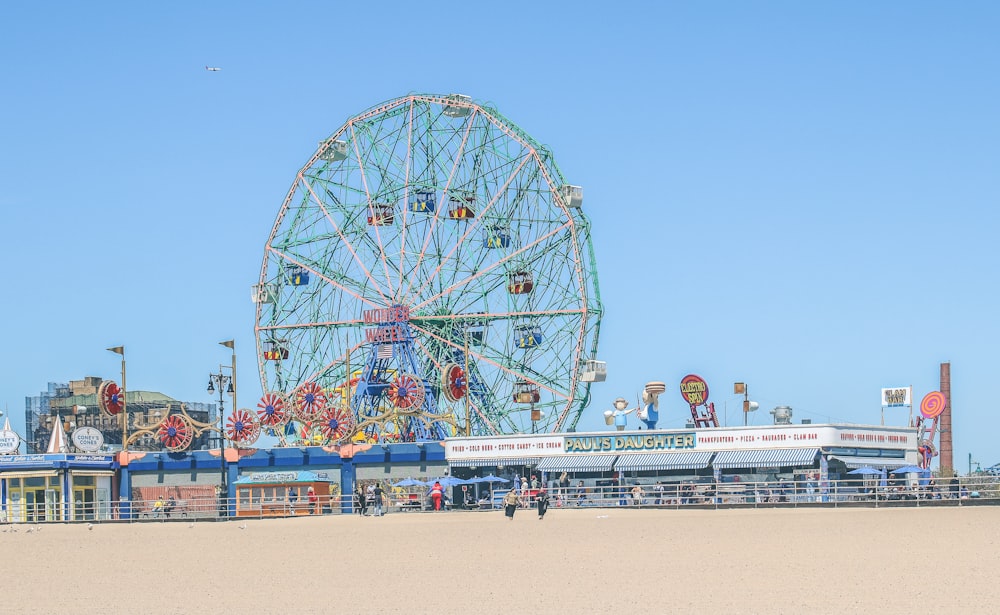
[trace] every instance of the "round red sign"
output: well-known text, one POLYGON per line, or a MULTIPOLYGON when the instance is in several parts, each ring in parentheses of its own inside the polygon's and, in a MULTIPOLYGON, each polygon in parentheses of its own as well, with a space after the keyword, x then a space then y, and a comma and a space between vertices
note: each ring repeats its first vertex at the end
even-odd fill
POLYGON ((706 381, 699 376, 693 374, 689 374, 682 379, 680 386, 680 391, 682 396, 690 405, 695 406, 706 404, 709 396, 709 391, 706 381))

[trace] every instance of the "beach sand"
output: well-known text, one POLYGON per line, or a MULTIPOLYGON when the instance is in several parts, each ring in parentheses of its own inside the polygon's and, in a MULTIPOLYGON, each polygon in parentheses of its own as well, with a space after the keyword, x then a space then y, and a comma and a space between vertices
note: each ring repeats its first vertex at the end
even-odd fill
POLYGON ((542 522, 533 510, 520 510, 512 522, 498 512, 399 513, 380 518, 348 516, 218 522, 147 522, 130 524, 48 525, 29 533, 27 524, 0 535, 0 578, 3 588, 0 613, 504 613, 527 612, 609 613, 836 613, 993 612, 1000 598, 997 506, 950 508, 700 510, 552 509, 542 522))

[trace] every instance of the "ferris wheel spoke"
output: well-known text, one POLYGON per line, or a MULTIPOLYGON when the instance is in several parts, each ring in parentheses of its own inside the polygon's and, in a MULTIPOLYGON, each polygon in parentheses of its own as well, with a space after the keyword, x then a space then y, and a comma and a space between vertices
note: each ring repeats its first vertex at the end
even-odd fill
POLYGON ((290 256, 274 248, 269 246, 267 250, 283 260, 293 264, 309 272, 330 285, 339 289, 351 295, 359 301, 366 303, 374 307, 378 305, 374 300, 362 296, 351 289, 330 278, 325 275, 317 268, 290 256))
MULTIPOLYGON (((355 125, 352 121, 349 125, 353 149, 364 189, 367 206, 370 216, 375 217, 375 210, 371 192, 368 183, 367 174, 359 150, 357 134, 355 129, 355 125)), ((375 232, 380 252, 384 253, 378 225, 375 225, 375 232)), ((387 287, 391 290, 392 286, 387 267, 385 270, 387 287)), ((379 290, 380 294, 385 296, 385 292, 379 290)), ((353 252, 353 247, 348 248, 353 252)))
MULTIPOLYGON (((398 200, 398 195, 406 184, 406 162, 396 153, 402 140, 402 136, 399 126, 391 126, 384 136, 381 132, 383 123, 378 124, 378 129, 373 134, 367 124, 351 123, 352 139, 367 199, 369 214, 372 219, 385 214, 376 208, 388 207, 395 208, 392 204, 398 200), (367 165, 362 161, 360 144, 364 135, 367 165)), ((392 239, 394 225, 368 224, 374 229, 377 246, 376 255, 380 256, 390 294, 395 287, 393 283, 388 260, 385 256, 392 239)))
MULTIPOLYGON (((497 426, 493 424, 488 415, 476 404, 472 401, 471 388, 467 386, 464 399, 468 403, 470 408, 475 412, 480 422, 489 428, 493 434, 499 433, 497 426)), ((443 374, 445 370, 443 365, 439 361, 435 359, 433 354, 418 337, 415 341, 419 348, 435 366, 439 374, 443 374)), ((467 374, 465 378, 470 378, 467 374)))
MULTIPOLYGON (((462 160, 468 138, 478 114, 478 108, 472 112, 466 123, 466 127, 452 163, 450 171, 442 193, 442 205, 447 201, 453 178, 461 160, 462 160)), ((431 237, 434 233, 434 229, 444 207, 436 208, 435 215, 431 221, 425 241, 417 258, 415 269, 419 270, 427 250, 431 237)), ((404 297, 408 295, 412 283, 408 281, 406 290, 400 296, 404 297)))
POLYGON ((405 169, 402 214, 402 223, 397 277, 399 284, 395 291, 394 297, 398 300, 402 299, 401 293, 404 280, 404 259, 406 243, 406 235, 408 227, 408 221, 412 159, 413 135, 414 99, 410 97, 408 106, 407 121, 407 140, 406 157, 404 165, 405 169))
POLYGON ((328 210, 312 188, 304 179, 300 173, 299 178, 303 183, 313 200, 322 211, 324 216, 330 223, 341 240, 353 257, 354 261, 371 283, 378 294, 386 301, 386 296, 380 286, 375 280, 358 255, 353 246, 344 236, 336 222, 330 214, 328 210))
POLYGON ((432 283, 444 266, 450 262, 455 253, 475 229, 479 227, 480 221, 485 219, 485 216, 498 200, 506 191, 512 181, 521 171, 525 166, 530 158, 530 156, 524 156, 517 167, 509 175, 502 186, 484 208, 481 214, 476 217, 473 223, 468 225, 465 231, 455 244, 455 245, 445 256, 440 259, 436 268, 429 274, 414 295, 420 297, 423 289, 432 283))
MULTIPOLYGON (((503 365, 499 362, 481 353, 473 352, 470 348, 469 353, 470 357, 474 357, 515 378, 528 379, 532 378, 526 373, 522 373, 503 365)), ((437 335, 428 330, 413 325, 413 328, 434 339, 453 348, 460 350, 465 350, 462 345, 437 335)), ((548 387, 544 387, 551 393, 556 396, 567 398, 567 393, 548 387)))
MULTIPOLYGON (((372 245, 372 255, 382 261, 390 293, 397 292, 397 284, 392 278, 392 273, 401 270, 388 259, 389 250, 397 240, 402 250, 405 241, 400 234, 407 229, 408 211, 406 205, 408 199, 410 146, 411 138, 402 120, 402 108, 392 123, 380 122, 374 129, 366 123, 353 123, 355 151, 360 152, 364 143, 363 153, 366 161, 363 165, 365 172, 362 178, 366 182, 366 190, 371 193, 369 212, 372 217, 376 212, 372 208, 395 208, 394 203, 402 201, 402 223, 398 232, 396 224, 376 225, 372 226, 369 219, 369 227, 375 231, 376 238, 372 245)), ((411 109, 406 109, 408 118, 411 114, 411 109)), ((363 237, 370 238, 367 232, 363 237)))
POLYGON ((452 285, 441 292, 425 299, 411 308, 414 312, 420 309, 459 287, 467 285, 473 281, 478 279, 491 271, 546 240, 571 224, 567 222, 559 227, 553 229, 549 232, 504 258, 497 261, 491 265, 452 285))

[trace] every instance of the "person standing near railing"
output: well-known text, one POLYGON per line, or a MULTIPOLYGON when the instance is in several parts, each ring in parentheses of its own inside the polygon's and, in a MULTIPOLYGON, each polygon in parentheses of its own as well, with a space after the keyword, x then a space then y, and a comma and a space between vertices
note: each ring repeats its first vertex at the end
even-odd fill
POLYGON ((309 506, 309 514, 316 514, 316 510, 318 502, 318 497, 313 486, 309 486, 307 490, 307 499, 309 506))
POLYGON ((356 488, 356 494, 358 506, 357 511, 360 516, 365 516, 367 508, 366 495, 364 490, 361 484, 359 483, 356 488))
POLYGON ((383 505, 384 491, 380 483, 376 483, 373 493, 375 510, 373 514, 377 517, 383 516, 383 505))
POLYGON ((163 511, 164 507, 164 501, 162 495, 158 497, 158 498, 153 505, 152 510, 152 514, 153 518, 159 518, 163 511))

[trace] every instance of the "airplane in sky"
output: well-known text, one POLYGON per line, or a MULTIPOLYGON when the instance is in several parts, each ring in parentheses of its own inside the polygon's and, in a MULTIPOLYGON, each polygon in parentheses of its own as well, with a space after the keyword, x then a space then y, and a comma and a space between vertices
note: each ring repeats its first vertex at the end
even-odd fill
POLYGON ((217 72, 221 70, 221 68, 217 67, 213 67, 205 66, 205 69, 208 71, 213 72, 217 72))

